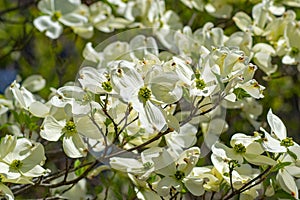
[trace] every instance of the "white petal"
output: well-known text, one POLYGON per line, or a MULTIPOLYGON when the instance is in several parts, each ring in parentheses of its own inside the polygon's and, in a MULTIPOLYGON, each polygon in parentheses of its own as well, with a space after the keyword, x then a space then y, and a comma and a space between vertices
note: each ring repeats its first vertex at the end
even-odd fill
POLYGON ((81 3, 81 1, 79 0, 66 0, 62 1, 52 0, 53 4, 53 10, 55 10, 60 11, 62 15, 73 12, 74 10, 78 8, 78 7, 81 3))
POLYGON ((179 80, 178 76, 174 73, 163 73, 158 75, 157 75, 150 80, 151 88, 152 93, 155 98, 156 99, 165 103, 170 104, 177 102, 182 96, 183 92, 181 88, 181 87, 176 86, 177 81, 179 80))
POLYGON ((257 137, 246 135, 242 133, 238 133, 234 134, 231 138, 230 143, 232 147, 236 144, 242 144, 246 147, 251 144, 256 140, 260 139, 259 135, 258 137, 257 137))
POLYGON ((83 51, 83 57, 88 60, 93 62, 97 63, 104 59, 102 53, 98 52, 92 47, 92 43, 90 42, 88 42, 85 47, 83 51))
POLYGON ((73 27, 74 26, 81 26, 85 24, 83 23, 87 23, 88 19, 85 17, 76 13, 70 13, 68 14, 63 16, 59 18, 59 21, 63 24, 67 26, 73 27))
POLYGON ((285 169, 280 169, 278 173, 276 177, 276 178, 283 190, 284 190, 288 193, 292 195, 293 197, 298 198, 298 189, 296 183, 294 179, 285 169))
MULTIPOLYGON (((86 116, 81 118, 77 121, 76 126, 78 133, 83 134, 81 135, 85 136, 89 138, 96 139, 101 139, 102 137, 100 130, 98 128, 89 117, 86 116)), ((100 122, 97 122, 95 119, 95 124, 96 122, 101 130, 100 122)))
POLYGON ((45 175, 46 171, 47 173, 48 171, 44 169, 44 168, 39 165, 37 165, 32 167, 31 167, 29 171, 24 172, 26 173, 22 173, 24 176, 29 177, 39 177, 43 175, 45 175))
POLYGON ((52 21, 50 16, 41 16, 37 18, 33 21, 34 26, 40 31, 42 32, 46 31, 46 36, 47 36, 52 39, 56 39, 60 36, 63 31, 63 27, 57 22, 52 21))
POLYGON ((31 103, 29 107, 29 112, 35 116, 40 118, 44 118, 45 117, 49 114, 50 109, 51 108, 46 105, 38 101, 31 103))
POLYGON ((267 119, 273 133, 281 140, 285 139, 287 137, 287 133, 286 128, 284 124, 279 117, 272 113, 272 110, 270 109, 267 115, 267 119))
POLYGON ((244 156, 245 159, 250 163, 256 165, 270 165, 272 166, 277 164, 278 163, 274 160, 266 156, 254 154, 249 154, 245 153, 244 156))
POLYGON ((188 148, 195 144, 197 140, 196 135, 197 131, 196 127, 188 123, 181 127, 180 126, 180 131, 178 134, 177 132, 169 133, 169 134, 164 137, 166 137, 166 141, 168 145, 169 146, 179 155, 183 150, 184 148, 188 148))
POLYGON ((22 175, 16 170, 11 169, 9 165, 5 163, 1 162, 0 163, 0 174, 2 174, 6 177, 4 178, 11 179, 16 179, 20 177, 22 175))
POLYGON ((160 156, 156 157, 153 158, 154 165, 155 167, 155 171, 159 174, 161 174, 165 176, 174 175, 176 171, 176 169, 175 162, 176 158, 173 158, 168 151, 164 149, 160 154, 160 156))
POLYGON ((237 12, 239 13, 236 13, 234 17, 233 18, 233 19, 236 24, 241 30, 245 32, 246 31, 250 29, 252 25, 252 20, 246 13, 242 12, 237 12))
POLYGON ((74 133, 76 134, 65 134, 63 138, 63 148, 66 155, 72 158, 78 158, 86 156, 87 152, 87 148, 83 142, 83 141, 78 134, 74 133))
POLYGON ((217 142, 212 146, 212 151, 216 156, 220 157, 224 160, 237 160, 240 164, 243 163, 243 157, 239 154, 235 153, 234 150, 221 143, 217 142))
POLYGON ((145 104, 145 108, 144 106, 146 117, 148 121, 157 131, 161 131, 162 129, 166 127, 167 123, 166 124, 166 120, 163 114, 161 109, 152 103, 148 100, 145 104))
POLYGON ((246 151, 247 153, 259 155, 263 153, 264 151, 264 150, 261 144, 257 142, 254 142, 252 143, 247 146, 246 147, 246 151))
POLYGON ((38 5, 39 11, 40 9, 43 13, 51 15, 54 9, 54 1, 52 0, 42 0, 44 1, 39 1, 38 5))
POLYGON ((196 196, 200 196, 204 194, 205 190, 204 192, 203 184, 204 180, 199 178, 186 178, 185 180, 184 178, 184 183, 187 188, 192 194, 196 196))
POLYGON ((173 57, 174 62, 176 63, 175 70, 175 71, 178 75, 181 80, 185 83, 189 85, 190 84, 192 79, 192 75, 194 75, 194 73, 190 66, 185 63, 184 60, 181 59, 176 57, 173 57))
POLYGON ((111 80, 113 85, 113 86, 117 92, 119 92, 123 100, 127 102, 131 100, 133 95, 137 95, 138 91, 144 84, 144 82, 141 76, 134 67, 134 63, 133 63, 126 61, 122 61, 118 63, 117 69, 112 70, 111 80))
POLYGON ((110 163, 111 167, 115 169, 123 172, 136 173, 140 173, 144 171, 144 167, 142 163, 139 161, 135 159, 131 158, 124 158, 118 157, 114 157, 110 159, 110 163))
POLYGON ((36 166, 37 165, 41 164, 42 162, 45 158, 45 154, 44 150, 43 145, 39 144, 35 144, 35 147, 31 149, 31 151, 30 155, 23 160, 22 161, 23 164, 20 170, 21 171, 25 173, 26 172, 32 170, 32 168, 36 166))
POLYGON ((46 84, 46 80, 40 75, 32 75, 30 76, 23 81, 22 86, 26 88, 27 89, 32 92, 36 92, 44 88, 46 84))
MULTIPOLYGON (((295 177, 300 178, 300 167, 298 166, 292 165, 288 165, 290 166, 286 166, 285 168, 289 174, 295 177)), ((296 155, 299 156, 299 154, 296 155)))
POLYGON ((13 194, 11 190, 8 188, 10 187, 8 187, 2 183, 0 183, 0 193, 2 198, 2 194, 4 198, 9 200, 13 200, 15 199, 13 194))
POLYGON ((181 183, 174 178, 170 177, 165 177, 158 183, 157 188, 157 192, 159 195, 164 197, 169 195, 171 187, 173 187, 178 191, 180 191, 182 187, 181 183))
POLYGON ((40 133, 41 137, 49 141, 58 141, 58 139, 63 135, 62 130, 65 125, 65 122, 63 121, 57 121, 54 117, 50 116, 47 116, 44 120, 43 124, 42 124, 40 133))
POLYGON ((278 153, 285 152, 287 151, 285 147, 280 145, 280 141, 276 139, 275 139, 268 133, 262 128, 259 130, 262 130, 264 132, 265 138, 262 144, 265 150, 271 152, 278 153))
POLYGON ((23 95, 23 94, 20 89, 20 85, 15 81, 11 84, 10 88, 14 96, 14 97, 17 101, 22 107, 22 108, 27 109, 28 109, 29 104, 33 102, 26 101, 23 95))
POLYGON ((1 148, 0 155, 0 159, 1 159, 6 156, 9 152, 12 152, 16 145, 17 138, 16 136, 8 135, 4 136, 6 137, 1 138, 0 145, 0 150, 1 148))

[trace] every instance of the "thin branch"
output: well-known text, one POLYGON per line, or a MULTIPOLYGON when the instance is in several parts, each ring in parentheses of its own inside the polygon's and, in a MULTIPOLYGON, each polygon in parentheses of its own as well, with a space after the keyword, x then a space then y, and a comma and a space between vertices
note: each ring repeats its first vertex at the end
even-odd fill
POLYGON ((85 178, 88 174, 99 162, 98 160, 95 160, 81 175, 76 178, 73 179, 69 181, 62 181, 58 183, 54 184, 45 184, 41 183, 39 186, 51 188, 54 188, 59 187, 64 185, 68 185, 75 184, 81 180, 81 179, 85 178))
POLYGON ((226 200, 228 200, 235 196, 236 195, 241 193, 260 183, 261 181, 265 179, 265 175, 269 173, 272 168, 272 166, 269 166, 268 168, 256 177, 244 185, 239 189, 232 192, 227 196, 223 199, 226 200), (259 180, 258 183, 254 183, 258 180, 259 180))
POLYGON ((138 150, 157 140, 163 136, 175 130, 171 128, 168 128, 167 130, 163 132, 159 132, 156 136, 149 140, 139 145, 126 150, 122 150, 115 153, 109 155, 105 157, 106 159, 115 156, 128 152, 131 152, 135 150, 138 150))

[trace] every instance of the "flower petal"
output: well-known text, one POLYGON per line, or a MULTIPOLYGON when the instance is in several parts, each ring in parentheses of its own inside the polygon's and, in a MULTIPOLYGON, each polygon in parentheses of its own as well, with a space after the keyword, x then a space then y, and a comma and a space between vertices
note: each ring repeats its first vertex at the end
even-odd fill
POLYGON ((78 158, 86 156, 87 152, 87 148, 78 134, 65 134, 63 138, 63 148, 66 155, 72 158, 78 158))
POLYGON ((287 133, 286 128, 284 124, 279 117, 272 113, 272 110, 270 109, 267 115, 267 120, 270 126, 273 133, 281 140, 285 139, 287 137, 287 133))
POLYGON ((52 39, 56 39, 62 34, 63 30, 62 24, 61 26, 60 23, 56 21, 57 22, 52 21, 50 16, 41 16, 37 18, 33 21, 34 26, 40 31, 42 32, 46 31, 46 36, 52 39))
POLYGON ((49 141, 58 141, 58 139, 63 135, 62 130, 65 124, 65 122, 63 121, 57 121, 54 117, 50 116, 47 116, 44 120, 43 124, 42 124, 40 133, 41 137, 49 141))

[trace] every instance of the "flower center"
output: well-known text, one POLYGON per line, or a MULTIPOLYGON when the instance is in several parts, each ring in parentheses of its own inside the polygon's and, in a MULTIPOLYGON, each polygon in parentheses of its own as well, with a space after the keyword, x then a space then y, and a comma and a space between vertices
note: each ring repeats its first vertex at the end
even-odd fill
POLYGON ((76 131, 76 126, 74 122, 72 121, 68 121, 63 129, 63 132, 67 134, 74 134, 78 131, 76 131))
POLYGON ((177 180, 182 180, 185 176, 184 172, 178 170, 177 172, 176 170, 175 177, 177 180))
POLYGON ((228 163, 230 169, 232 170, 237 167, 240 167, 240 165, 237 160, 230 160, 228 163))
POLYGON ((290 137, 286 137, 288 138, 283 139, 280 144, 282 146, 289 147, 294 145, 293 139, 290 137))
POLYGON ((143 164, 144 168, 147 170, 148 170, 152 167, 152 163, 148 162, 147 162, 143 164))
POLYGON ((292 47, 291 52, 292 55, 295 56, 299 53, 299 49, 295 47, 292 47))
POLYGON ((245 153, 246 151, 246 147, 242 144, 236 144, 234 147, 234 151, 238 153, 245 153))
POLYGON ((138 91, 138 96, 141 100, 146 101, 150 99, 152 93, 151 90, 144 86, 145 87, 140 88, 139 93, 138 91))
POLYGON ((197 78, 196 80, 195 78, 196 87, 197 89, 202 90, 206 87, 206 85, 203 79, 201 79, 197 78))
POLYGON ((55 11, 51 18, 53 21, 58 21, 58 20, 62 15, 60 11, 55 11))
POLYGON ((112 90, 112 86, 110 82, 111 81, 105 81, 107 82, 103 82, 101 85, 104 90, 108 92, 111 92, 112 90))
POLYGON ((17 170, 21 168, 23 164, 20 160, 13 160, 13 161, 10 166, 11 168, 17 170))

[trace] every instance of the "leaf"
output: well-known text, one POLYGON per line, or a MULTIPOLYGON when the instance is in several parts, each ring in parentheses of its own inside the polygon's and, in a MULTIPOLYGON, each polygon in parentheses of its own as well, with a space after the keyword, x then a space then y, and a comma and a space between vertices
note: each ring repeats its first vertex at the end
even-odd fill
POLYGON ((112 122, 112 120, 108 118, 107 117, 104 123, 107 128, 112 122))
POLYGON ((293 152, 288 149, 287 148, 287 153, 295 160, 297 160, 297 155, 293 152))
POLYGON ((282 162, 280 163, 279 163, 273 167, 272 172, 275 172, 291 164, 293 162, 282 162))
MULTIPOLYGON (((88 167, 89 166, 84 166, 86 167, 82 167, 75 171, 75 175, 78 176, 82 175, 84 172, 88 167)), ((79 167, 82 163, 79 159, 76 159, 74 163, 74 168, 75 168, 79 167)))
POLYGON ((236 96, 237 99, 240 100, 247 97, 251 97, 252 96, 248 94, 244 89, 240 88, 235 88, 233 92, 236 96))
POLYGON ((295 199, 292 195, 281 189, 282 190, 277 190, 275 194, 269 199, 283 199, 281 198, 286 199, 295 199))

